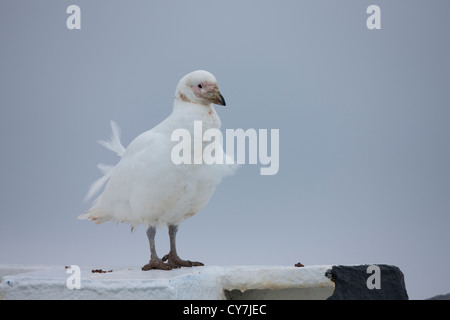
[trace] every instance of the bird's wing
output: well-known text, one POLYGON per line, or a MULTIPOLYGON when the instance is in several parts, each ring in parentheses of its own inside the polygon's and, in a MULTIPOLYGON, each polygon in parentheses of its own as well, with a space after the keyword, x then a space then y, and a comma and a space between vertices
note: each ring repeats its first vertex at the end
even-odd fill
POLYGON ((150 130, 143 133, 134 139, 123 154, 118 164, 112 167, 101 166, 105 174, 91 186, 91 189, 88 195, 94 194, 100 190, 105 183, 106 185, 104 191, 97 199, 93 207, 78 218, 83 219, 88 219, 93 220, 99 223, 107 221, 112 218, 119 221, 129 221, 135 219, 134 214, 130 205, 130 200, 134 189, 134 185, 139 184, 142 179, 151 177, 152 171, 157 173, 159 169, 159 163, 161 162, 162 154, 167 154, 167 144, 165 140, 168 139, 163 135, 150 130))

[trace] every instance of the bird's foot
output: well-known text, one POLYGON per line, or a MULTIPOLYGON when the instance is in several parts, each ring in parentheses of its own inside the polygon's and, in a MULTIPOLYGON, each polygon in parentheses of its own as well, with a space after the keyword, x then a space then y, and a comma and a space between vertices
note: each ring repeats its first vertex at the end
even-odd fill
POLYGON ((167 270, 171 270, 172 268, 172 267, 165 263, 160 259, 151 259, 148 264, 144 265, 142 268, 143 271, 146 271, 152 269, 167 270))
POLYGON ((168 265, 172 268, 188 267, 199 266, 204 266, 204 264, 196 261, 182 260, 177 254, 169 253, 162 258, 162 262, 167 261, 167 265, 168 265))

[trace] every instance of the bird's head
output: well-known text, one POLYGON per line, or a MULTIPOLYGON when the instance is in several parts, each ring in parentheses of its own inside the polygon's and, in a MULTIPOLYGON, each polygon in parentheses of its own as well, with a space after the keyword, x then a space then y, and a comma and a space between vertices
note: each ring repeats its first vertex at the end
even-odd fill
POLYGON ((186 75, 179 81, 174 98, 182 101, 192 103, 203 105, 209 105, 212 103, 224 106, 226 105, 225 101, 219 90, 216 78, 209 72, 202 70, 197 70, 186 75))

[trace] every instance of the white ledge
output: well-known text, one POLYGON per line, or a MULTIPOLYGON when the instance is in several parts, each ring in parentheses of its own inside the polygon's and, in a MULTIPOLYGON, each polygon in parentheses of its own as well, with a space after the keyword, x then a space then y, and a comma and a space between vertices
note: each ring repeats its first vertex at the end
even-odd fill
POLYGON ((211 266, 175 269, 170 271, 154 270, 142 271, 140 267, 122 267, 118 268, 110 267, 80 267, 80 289, 69 289, 67 284, 68 278, 75 275, 73 269, 69 270, 64 266, 22 266, 0 265, 0 299, 190 299, 194 300, 209 299, 325 299, 332 295, 334 290, 334 283, 324 275, 333 266, 317 266, 295 267, 273 266, 211 266), (99 273, 92 273, 93 268, 113 272, 99 273))

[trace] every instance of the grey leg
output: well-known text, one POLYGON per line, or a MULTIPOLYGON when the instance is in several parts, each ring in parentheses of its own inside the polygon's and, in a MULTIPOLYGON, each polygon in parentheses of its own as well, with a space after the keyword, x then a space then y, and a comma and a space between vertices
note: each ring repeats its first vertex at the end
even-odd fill
POLYGON ((152 269, 170 270, 172 268, 171 267, 163 262, 158 256, 156 252, 155 242, 156 228, 151 226, 147 229, 147 236, 149 240, 150 248, 150 259, 149 263, 143 266, 142 270, 146 271, 152 269))
POLYGON ((168 261, 168 265, 173 268, 186 267, 199 266, 203 266, 204 264, 200 262, 192 262, 188 260, 184 260, 180 259, 177 253, 176 246, 176 234, 178 230, 178 226, 174 225, 169 225, 170 248, 170 252, 162 258, 162 261, 168 261))

